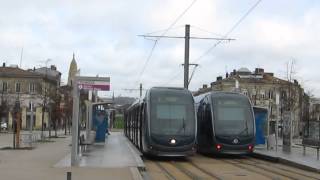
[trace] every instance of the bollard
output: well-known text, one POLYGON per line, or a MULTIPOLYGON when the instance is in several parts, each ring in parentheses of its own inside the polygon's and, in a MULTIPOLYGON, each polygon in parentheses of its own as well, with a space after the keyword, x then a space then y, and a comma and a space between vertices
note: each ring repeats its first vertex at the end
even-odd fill
POLYGON ((67 172, 67 180, 71 180, 72 179, 71 174, 72 176, 71 172, 67 172))

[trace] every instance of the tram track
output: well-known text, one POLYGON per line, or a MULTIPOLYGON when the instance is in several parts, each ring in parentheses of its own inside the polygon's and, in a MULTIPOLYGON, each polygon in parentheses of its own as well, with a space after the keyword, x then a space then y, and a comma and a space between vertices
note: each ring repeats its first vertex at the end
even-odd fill
POLYGON ((170 180, 176 180, 176 179, 164 166, 159 163, 161 162, 155 162, 155 163, 164 173, 166 177, 170 180))
POLYGON ((268 164, 267 162, 263 161, 258 162, 254 160, 251 159, 253 158, 245 158, 247 159, 242 159, 222 160, 227 163, 231 163, 236 166, 246 168, 261 174, 261 175, 268 176, 273 179, 277 178, 270 175, 273 174, 282 177, 294 180, 309 179, 314 180, 318 180, 319 178, 290 170, 286 169, 288 168, 273 167, 277 164, 268 164))
POLYGON ((301 180, 298 178, 296 178, 283 173, 278 172, 273 170, 267 169, 269 168, 264 168, 260 166, 258 166, 254 164, 245 162, 238 160, 226 160, 225 162, 233 164, 236 166, 239 166, 245 168, 250 169, 267 177, 269 176, 269 178, 274 179, 279 179, 280 177, 285 178, 291 179, 294 180, 301 180), (252 169, 260 169, 257 171, 252 169), (279 176, 278 177, 274 176, 275 175, 279 176), (275 174, 274 175, 270 175, 273 174, 275 174))
POLYGON ((192 161, 190 161, 190 164, 201 171, 202 172, 208 175, 213 178, 217 179, 218 180, 222 180, 224 179, 220 177, 216 174, 205 169, 201 167, 197 164, 192 161))
POLYGON ((175 167, 185 174, 190 178, 194 180, 199 180, 204 179, 202 178, 189 170, 186 168, 182 166, 183 165, 179 163, 172 161, 174 162, 171 162, 175 167))
POLYGON ((267 162, 269 161, 264 161, 251 158, 250 158, 248 159, 247 160, 253 163, 258 164, 264 165, 271 168, 276 168, 281 170, 285 172, 289 172, 296 175, 301 176, 305 178, 315 179, 316 180, 320 180, 319 174, 317 178, 315 174, 314 176, 312 175, 308 175, 304 173, 298 171, 302 171, 300 169, 289 167, 285 167, 278 164, 267 162))
POLYGON ((280 180, 281 178, 282 177, 271 175, 271 174, 261 170, 262 169, 260 169, 256 167, 249 167, 237 162, 230 162, 230 160, 226 160, 218 159, 221 161, 225 163, 231 164, 232 165, 241 169, 244 169, 250 172, 253 172, 260 175, 265 177, 269 179, 276 180, 280 180))
POLYGON ((284 164, 271 163, 267 161, 259 160, 255 159, 251 157, 240 158, 230 159, 232 158, 210 157, 201 155, 198 155, 181 160, 181 159, 170 160, 166 159, 150 160, 146 160, 148 164, 153 163, 157 168, 156 173, 155 171, 151 172, 151 179, 170 179, 168 180, 191 179, 197 180, 208 179, 226 180, 233 179, 262 179, 281 180, 286 179, 295 180, 306 179, 315 180, 320 179, 317 173, 310 172, 306 171, 296 168, 283 165, 284 164), (162 178, 158 178, 160 173, 162 178))
MULTIPOLYGON (((170 180, 187 179, 197 180, 212 179, 222 180, 223 179, 214 174, 204 170, 200 167, 194 164, 188 160, 182 161, 161 161, 163 160, 157 161, 152 161, 148 160, 147 163, 150 167, 150 163, 154 164, 159 169, 166 179, 170 180)), ((158 177, 154 177, 155 180, 158 177)))

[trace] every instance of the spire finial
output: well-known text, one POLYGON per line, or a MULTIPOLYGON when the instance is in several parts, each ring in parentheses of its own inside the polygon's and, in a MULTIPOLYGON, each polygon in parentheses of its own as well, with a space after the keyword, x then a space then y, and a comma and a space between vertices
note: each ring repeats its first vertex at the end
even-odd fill
POLYGON ((73 51, 73 60, 75 60, 75 53, 73 51))

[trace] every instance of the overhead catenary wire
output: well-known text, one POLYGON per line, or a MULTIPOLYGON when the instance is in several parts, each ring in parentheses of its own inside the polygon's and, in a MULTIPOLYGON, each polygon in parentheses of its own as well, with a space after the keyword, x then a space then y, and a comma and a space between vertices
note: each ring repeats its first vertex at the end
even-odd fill
MULTIPOLYGON (((259 0, 249 9, 248 10, 231 28, 226 34, 221 37, 225 38, 228 37, 240 24, 259 4, 262 0, 259 0)), ((219 41, 218 41, 214 44, 207 50, 201 55, 193 61, 191 62, 194 63, 195 63, 199 61, 210 52, 217 46, 224 41, 221 40, 219 41)), ((181 70, 179 70, 175 75, 166 82, 165 81, 164 85, 170 84, 169 83, 179 77, 181 70)), ((201 28, 194 26, 192 27, 196 27, 195 28, 209 33, 213 33, 201 28)), ((215 33, 214 33, 212 34, 217 34, 215 33)))
POLYGON ((215 33, 207 30, 203 28, 198 27, 194 25, 190 25, 191 27, 201 31, 204 32, 214 35, 218 36, 219 37, 223 37, 223 35, 221 34, 215 33))
MULTIPOLYGON (((228 37, 240 24, 258 5, 262 0, 258 0, 242 17, 232 26, 232 28, 222 37, 224 38, 228 37)), ((205 56, 221 43, 222 42, 221 40, 219 41, 214 44, 207 50, 201 55, 192 62, 197 62, 205 56)))
MULTIPOLYGON (((155 34, 157 33, 164 32, 168 30, 168 28, 160 30, 147 33, 144 34, 148 35, 155 34)), ((180 26, 172 27, 170 30, 178 29, 183 27, 184 29, 184 25, 178 25, 180 26)))
MULTIPOLYGON (((143 68, 141 72, 139 74, 137 82, 135 84, 139 82, 149 62, 151 58, 156 46, 158 42, 161 38, 162 37, 158 37, 155 41, 154 39, 154 43, 148 56, 143 66, 143 68)), ((195 3, 198 0, 193 0, 191 4, 179 15, 161 35, 162 36, 163 36, 181 19, 187 12, 195 3)))

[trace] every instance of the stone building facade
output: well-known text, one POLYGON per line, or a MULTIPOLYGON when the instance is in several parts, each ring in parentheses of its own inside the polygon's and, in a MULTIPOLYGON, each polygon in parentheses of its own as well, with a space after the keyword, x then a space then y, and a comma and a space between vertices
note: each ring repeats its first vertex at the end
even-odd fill
POLYGON ((299 83, 295 80, 292 82, 275 77, 273 73, 264 72, 265 69, 257 68, 252 72, 246 68, 241 68, 225 75, 224 79, 222 76, 217 77, 216 81, 212 82, 209 87, 206 84, 195 93, 196 95, 211 91, 234 91, 242 93, 248 96, 254 106, 264 107, 269 110, 269 121, 270 133, 273 133, 275 129, 275 122, 278 117, 279 121, 279 126, 281 129, 282 125, 283 113, 286 111, 290 111, 294 113, 293 122, 293 133, 295 137, 301 135, 308 111, 307 103, 304 102, 307 97, 299 83))
POLYGON ((14 66, 7 67, 4 62, 0 69, 0 106, 1 104, 0 120, 7 123, 9 129, 12 128, 13 116, 14 107, 16 102, 20 103, 21 120, 23 129, 29 128, 31 119, 33 116, 33 125, 35 129, 40 129, 42 125, 42 112, 44 115, 44 124, 48 127, 50 115, 52 108, 52 104, 54 104, 56 99, 58 87, 60 86, 61 73, 57 71, 56 67, 52 66, 49 68, 44 68, 24 70, 14 66), (44 102, 46 107, 45 111, 43 113, 43 108, 44 102), (31 113, 31 108, 33 110, 31 113))
POLYGON ((320 121, 320 99, 318 98, 311 98, 310 101, 310 120, 313 121, 320 121))

